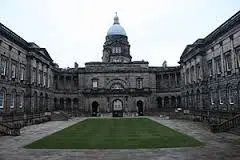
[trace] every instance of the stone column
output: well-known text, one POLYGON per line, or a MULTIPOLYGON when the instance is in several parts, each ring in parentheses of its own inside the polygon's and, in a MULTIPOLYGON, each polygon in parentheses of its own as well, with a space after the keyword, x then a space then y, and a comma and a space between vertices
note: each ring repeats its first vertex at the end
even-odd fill
POLYGON ((215 77, 216 75, 215 70, 215 66, 214 53, 214 48, 211 48, 212 54, 212 71, 213 69, 212 74, 213 74, 212 77, 215 77))
POLYGON ((237 64, 236 59, 237 61, 235 50, 234 48, 233 35, 231 35, 230 38, 231 51, 231 55, 232 67, 232 73, 236 73, 237 64))
POLYGON ((221 61, 221 68, 222 76, 225 76, 225 64, 224 66, 225 62, 223 53, 223 49, 222 42, 220 42, 219 45, 220 45, 220 49, 221 61))

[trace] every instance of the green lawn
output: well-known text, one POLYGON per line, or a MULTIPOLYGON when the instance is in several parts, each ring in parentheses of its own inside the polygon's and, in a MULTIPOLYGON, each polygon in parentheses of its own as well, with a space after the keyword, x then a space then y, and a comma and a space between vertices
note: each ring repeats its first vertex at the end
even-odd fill
POLYGON ((199 146, 204 144, 198 141, 192 137, 186 135, 178 132, 165 126, 159 124, 149 119, 145 118, 131 118, 109 119, 105 119, 88 119, 82 122, 76 124, 53 134, 30 144, 25 147, 26 148, 56 149, 126 149, 149 148, 161 148, 178 147, 182 147, 199 146))

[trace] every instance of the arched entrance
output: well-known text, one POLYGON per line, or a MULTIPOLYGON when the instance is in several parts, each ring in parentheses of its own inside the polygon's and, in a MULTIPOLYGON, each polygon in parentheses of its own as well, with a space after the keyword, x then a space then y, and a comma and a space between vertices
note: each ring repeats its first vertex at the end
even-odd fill
POLYGON ((138 116, 143 116, 143 103, 140 99, 139 101, 137 101, 138 112, 138 116))
POLYGON ((98 106, 99 106, 98 102, 94 101, 92 104, 92 116, 97 116, 98 110, 98 106))
POLYGON ((117 99, 118 100, 114 100, 112 104, 112 116, 115 117, 123 117, 123 102, 121 100, 117 99))

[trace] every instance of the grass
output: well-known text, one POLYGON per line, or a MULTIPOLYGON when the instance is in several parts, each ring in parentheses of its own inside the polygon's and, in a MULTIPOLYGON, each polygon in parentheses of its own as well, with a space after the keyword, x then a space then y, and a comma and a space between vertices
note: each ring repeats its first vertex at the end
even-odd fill
POLYGON ((71 126, 53 134, 44 138, 34 142, 24 147, 26 148, 41 149, 126 149, 149 148, 160 148, 183 147, 187 147, 200 146, 204 144, 202 143, 192 137, 185 135, 151 120, 146 118, 122 118, 120 119, 88 119, 84 121, 71 126))

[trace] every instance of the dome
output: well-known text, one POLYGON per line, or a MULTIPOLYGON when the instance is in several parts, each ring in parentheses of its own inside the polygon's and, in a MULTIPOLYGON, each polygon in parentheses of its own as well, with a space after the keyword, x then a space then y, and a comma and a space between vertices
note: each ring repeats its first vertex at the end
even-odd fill
POLYGON ((113 24, 109 29, 107 33, 107 36, 114 35, 122 35, 127 36, 125 31, 123 27, 120 25, 118 15, 117 17, 117 12, 116 15, 114 18, 114 23, 113 24))

